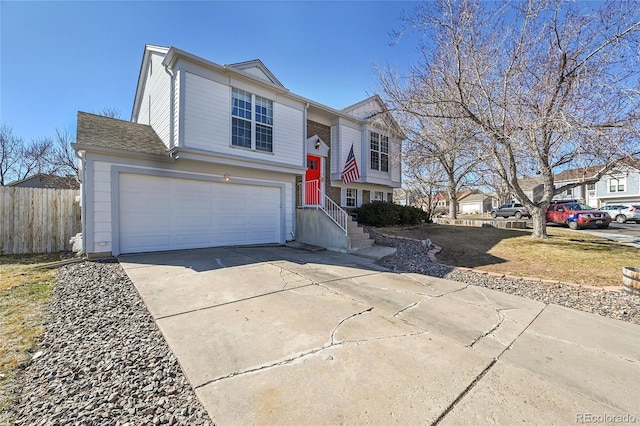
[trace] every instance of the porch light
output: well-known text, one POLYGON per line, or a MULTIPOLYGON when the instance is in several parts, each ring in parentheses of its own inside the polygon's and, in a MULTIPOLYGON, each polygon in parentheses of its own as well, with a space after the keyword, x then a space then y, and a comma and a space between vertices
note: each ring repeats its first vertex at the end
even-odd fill
POLYGON ((230 176, 227 174, 226 173, 223 177, 224 181, 228 182, 230 180, 230 176))
POLYGON ((319 138, 315 143, 315 148, 316 150, 319 149, 319 148, 321 144, 321 142, 319 138))

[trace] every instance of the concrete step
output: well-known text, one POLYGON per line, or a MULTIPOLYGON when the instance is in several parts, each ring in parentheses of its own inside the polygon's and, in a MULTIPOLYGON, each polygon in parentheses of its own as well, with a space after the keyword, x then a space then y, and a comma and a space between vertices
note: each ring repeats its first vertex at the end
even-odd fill
POLYGON ((382 259, 384 257, 395 254, 397 249, 392 247, 374 245, 370 247, 361 248, 352 250, 351 254, 362 257, 378 260, 382 259))
POLYGON ((370 239, 370 235, 367 233, 361 232, 363 233, 348 234, 348 235, 352 242, 353 241, 359 241, 366 240, 370 239))
POLYGON ((356 250, 373 246, 375 243, 375 241, 371 239, 367 239, 363 240, 356 240, 358 241, 351 240, 351 250, 356 250))
POLYGON ((348 229, 353 228, 361 227, 358 223, 358 222, 352 219, 347 221, 347 227, 348 229))

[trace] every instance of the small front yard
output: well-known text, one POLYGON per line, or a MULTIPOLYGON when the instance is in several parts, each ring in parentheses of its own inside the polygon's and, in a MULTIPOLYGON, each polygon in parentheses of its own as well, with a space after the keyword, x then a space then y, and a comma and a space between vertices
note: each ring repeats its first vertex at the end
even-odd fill
POLYGON ((518 276, 555 280, 595 286, 622 286, 622 267, 640 265, 640 250, 601 238, 584 232, 550 227, 547 230, 550 238, 544 241, 530 238, 531 230, 513 230, 488 227, 472 227, 432 224, 424 224, 410 227, 377 228, 382 233, 419 239, 429 239, 436 245, 442 247, 442 252, 437 254, 438 262, 446 265, 475 268, 486 271, 518 276))
POLYGON ((35 266, 60 260, 60 254, 48 254, 46 255, 10 255, 0 256, 0 424, 8 423, 8 409, 11 403, 13 381, 18 371, 19 367, 29 360, 31 356, 29 352, 43 332, 43 318, 56 281, 57 269, 32 269, 35 266))

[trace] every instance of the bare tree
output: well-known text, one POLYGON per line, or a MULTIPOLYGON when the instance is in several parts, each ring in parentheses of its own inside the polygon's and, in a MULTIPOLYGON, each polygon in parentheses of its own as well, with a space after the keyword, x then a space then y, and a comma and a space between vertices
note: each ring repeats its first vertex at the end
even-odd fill
POLYGON ((437 161, 426 159, 410 151, 403 154, 405 164, 404 171, 403 185, 409 196, 412 202, 411 204, 421 208, 426 212, 428 221, 434 216, 435 210, 434 199, 437 193, 446 188, 447 180, 441 166, 437 161))
POLYGON ((55 147, 52 158, 52 162, 55 166, 57 174, 66 175, 77 175, 78 171, 78 165, 75 153, 70 143, 73 143, 73 139, 67 130, 62 130, 56 129, 55 147))
POLYGON ((0 126, 0 186, 4 186, 11 181, 13 181, 18 172, 23 147, 23 143, 22 139, 14 135, 12 129, 5 125, 0 126))
POLYGON ((121 117, 121 113, 119 109, 115 107, 108 106, 104 106, 101 111, 96 114, 99 115, 112 118, 120 119, 121 117))
POLYGON ((20 158, 17 164, 16 172, 17 174, 17 179, 21 180, 39 173, 50 174, 55 171, 55 167, 51 161, 53 155, 54 143, 51 138, 40 138, 32 141, 29 145, 22 146, 20 158))
MULTIPOLYGON (((471 173, 482 158, 475 151, 474 134, 472 129, 459 127, 451 119, 431 117, 419 108, 415 108, 409 112, 399 115, 406 138, 403 156, 407 159, 406 163, 409 167, 409 175, 413 174, 411 170, 416 169, 420 180, 434 182, 441 178, 437 172, 431 177, 426 177, 425 172, 435 173, 434 164, 438 164, 445 177, 445 185, 439 184, 440 188, 445 187, 449 197, 449 217, 456 218, 458 209, 457 195, 461 187, 468 186, 471 173)), ((403 105, 391 105, 397 111, 403 110, 403 105)))
POLYGON ((596 182, 624 158, 635 160, 640 153, 640 99, 638 38, 640 33, 640 8, 638 2, 570 2, 549 0, 495 3, 467 0, 439 0, 421 5, 405 18, 406 28, 422 32, 421 61, 413 67, 405 81, 387 71, 380 80, 387 100, 405 113, 418 111, 420 115, 451 120, 452 125, 477 132, 475 146, 506 186, 532 213, 534 225, 533 237, 547 238, 544 211, 555 194, 576 186, 596 182), (586 173, 574 183, 554 188, 554 174, 565 169, 586 169, 598 166, 597 173, 586 173), (533 174, 540 175, 544 186, 540 201, 531 200, 520 185, 520 178, 533 174))

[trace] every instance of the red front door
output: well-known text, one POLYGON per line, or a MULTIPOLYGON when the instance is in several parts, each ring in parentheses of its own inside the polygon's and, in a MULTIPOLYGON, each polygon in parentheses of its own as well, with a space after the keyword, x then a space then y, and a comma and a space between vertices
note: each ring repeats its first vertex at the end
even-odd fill
POLYGON ((320 172, 321 158, 316 156, 308 155, 307 158, 307 170, 305 176, 305 204, 320 204, 320 172))

